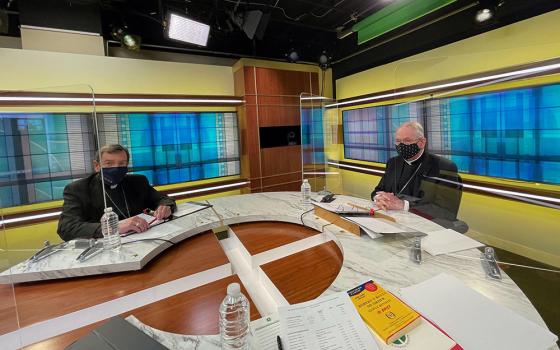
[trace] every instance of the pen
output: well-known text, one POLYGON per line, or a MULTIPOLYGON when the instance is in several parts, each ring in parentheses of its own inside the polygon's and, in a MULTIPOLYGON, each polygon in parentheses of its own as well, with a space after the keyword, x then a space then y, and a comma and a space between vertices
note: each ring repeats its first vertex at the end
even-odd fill
POLYGON ((355 208, 356 208, 368 211, 369 209, 359 205, 355 204, 351 202, 348 202, 347 204, 355 208))
POLYGON ((283 350, 281 339, 279 335, 277 335, 277 340, 278 350, 283 350))
MULTIPOLYGON (((147 208, 143 210, 143 213, 147 215, 153 215, 155 212, 148 208, 147 208)), ((154 220, 153 218, 152 220, 148 222, 148 226, 149 226, 158 220, 154 216, 154 220)))
POLYGON ((148 226, 149 226, 153 223, 157 221, 158 219, 154 217, 154 219, 149 222, 148 221, 148 226))
POLYGON ((368 211, 369 215, 373 216, 375 212, 373 208, 368 208, 349 202, 347 204, 355 208, 360 209, 367 211, 368 211))

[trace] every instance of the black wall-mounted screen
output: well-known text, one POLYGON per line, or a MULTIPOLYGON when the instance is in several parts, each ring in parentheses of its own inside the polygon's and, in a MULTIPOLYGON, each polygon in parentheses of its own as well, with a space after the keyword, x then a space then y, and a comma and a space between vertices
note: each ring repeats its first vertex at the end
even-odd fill
POLYGON ((300 125, 296 126, 287 126, 267 127, 263 127, 259 128, 260 138, 260 147, 263 148, 281 147, 286 146, 301 145, 301 138, 300 125))

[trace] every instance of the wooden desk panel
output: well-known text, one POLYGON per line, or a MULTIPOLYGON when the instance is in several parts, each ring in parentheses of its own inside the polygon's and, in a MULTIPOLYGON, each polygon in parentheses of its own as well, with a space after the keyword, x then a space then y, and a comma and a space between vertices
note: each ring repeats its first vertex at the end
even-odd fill
POLYGON ((338 274, 341 268, 343 260, 342 254, 336 243, 330 241, 322 244, 271 262, 261 266, 262 269, 290 304, 303 302, 311 300, 322 294, 332 283, 338 274))
POLYGON ((319 232, 310 228, 290 223, 276 222, 253 222, 240 224, 230 225, 231 228, 251 255, 255 255, 271 249, 319 234, 319 232))
POLYGON ((13 286, 10 284, 2 284, 0 287, 0 335, 8 333, 14 331, 18 329, 18 322, 17 318, 16 309, 13 286))
MULTIPOLYGON (((242 291, 249 299, 251 307, 251 321, 261 317, 242 283, 237 275, 233 275, 202 286, 136 309, 120 315, 126 317, 132 314, 145 324, 160 330, 174 333, 195 335, 218 334, 219 306, 226 294, 227 285, 236 282, 241 284, 242 291)), ((46 340, 24 348, 33 350, 54 349, 62 349, 86 334, 106 321, 105 320, 46 340)))
MULTIPOLYGON (((15 290, 20 322, 22 327, 98 304, 167 282, 229 263, 227 258, 214 234, 210 231, 192 237, 183 241, 168 249, 150 262, 142 270, 137 271, 68 279, 17 284, 15 290)), ((0 325, 5 321, 0 320, 0 325)))

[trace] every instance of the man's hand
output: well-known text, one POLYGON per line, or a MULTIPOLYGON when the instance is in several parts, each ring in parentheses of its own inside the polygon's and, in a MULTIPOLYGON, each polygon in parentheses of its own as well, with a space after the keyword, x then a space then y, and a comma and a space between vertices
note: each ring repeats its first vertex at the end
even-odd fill
POLYGON ((135 216, 130 218, 123 220, 119 222, 119 232, 122 234, 129 232, 137 232, 135 233, 145 232, 149 227, 148 222, 140 217, 135 216))
POLYGON ((172 214, 171 209, 170 207, 165 205, 160 205, 153 214, 155 218, 159 220, 162 220, 168 217, 172 214))
POLYGON ((393 193, 383 192, 378 192, 374 198, 375 204, 383 210, 404 210, 404 201, 395 196, 393 193))

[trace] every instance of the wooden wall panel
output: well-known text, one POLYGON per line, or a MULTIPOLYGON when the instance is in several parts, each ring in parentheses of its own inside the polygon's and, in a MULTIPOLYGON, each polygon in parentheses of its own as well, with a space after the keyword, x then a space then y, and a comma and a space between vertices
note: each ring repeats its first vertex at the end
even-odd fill
POLYGON ((245 87, 244 70, 240 69, 234 72, 234 90, 235 96, 244 96, 245 94, 245 87))
POLYGON ((250 172, 249 177, 253 182, 253 179, 259 179, 261 176, 260 151, 259 130, 258 111, 256 106, 246 106, 246 121, 247 125, 246 134, 244 134, 243 142, 245 142, 247 149, 247 153, 249 160, 249 166, 250 172))
POLYGON ((278 184, 286 183, 301 182, 302 176, 302 175, 301 171, 296 171, 296 172, 262 177, 262 186, 265 187, 272 186, 278 184))
POLYGON ((259 192, 271 192, 292 191, 300 191, 301 185, 301 180, 296 181, 298 182, 287 183, 268 186, 264 186, 260 188, 259 192))
POLYGON ((310 92, 315 95, 319 95, 320 90, 319 81, 319 75, 316 73, 310 73, 311 82, 310 83, 311 89, 310 87, 310 92))
POLYGON ((243 94, 245 105, 237 109, 244 112, 241 132, 241 141, 243 145, 242 176, 250 179, 252 192, 287 190, 299 190, 301 183, 301 148, 290 146, 264 149, 260 148, 259 127, 292 126, 300 126, 300 112, 299 99, 302 92, 318 94, 318 73, 282 70, 270 68, 247 66, 235 72, 236 95, 239 89, 244 88, 243 94))
POLYGON ((256 95, 255 72, 255 67, 243 67, 244 75, 245 95, 256 95))
POLYGON ((260 127, 279 126, 299 126, 301 118, 300 117, 300 111, 299 106, 261 106, 259 105, 258 109, 259 119, 259 123, 260 127))
POLYGON ((290 173, 298 171, 301 171, 301 147, 299 145, 295 146, 278 147, 261 149, 262 169, 262 176, 270 176, 280 174, 290 173))

